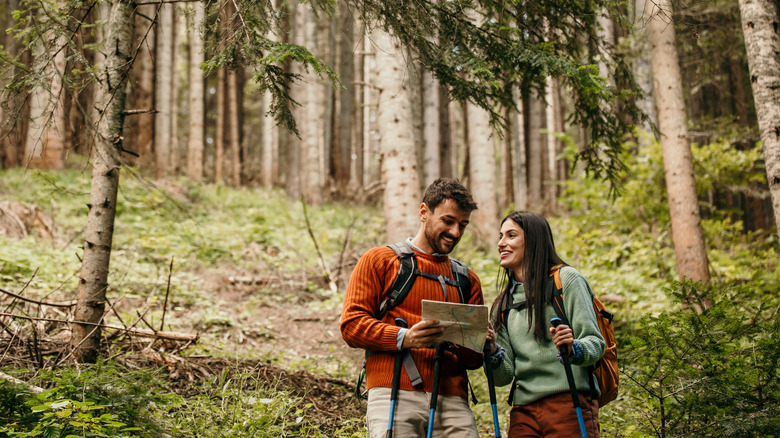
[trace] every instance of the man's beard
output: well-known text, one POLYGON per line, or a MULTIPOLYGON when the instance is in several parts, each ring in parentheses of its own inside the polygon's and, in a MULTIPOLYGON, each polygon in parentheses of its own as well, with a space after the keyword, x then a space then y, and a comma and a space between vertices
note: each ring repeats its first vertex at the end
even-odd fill
POLYGON ((449 254, 455 247, 459 241, 459 239, 452 238, 452 245, 446 249, 442 244, 442 236, 446 235, 450 237, 446 232, 443 232, 436 234, 432 231, 426 226, 425 232, 425 236, 434 253, 443 254, 449 254))

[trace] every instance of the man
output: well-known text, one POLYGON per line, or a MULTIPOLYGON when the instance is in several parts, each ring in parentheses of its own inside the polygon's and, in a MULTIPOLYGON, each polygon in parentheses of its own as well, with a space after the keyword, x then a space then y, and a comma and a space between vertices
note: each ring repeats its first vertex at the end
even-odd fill
MULTIPOLYGON (((387 432, 395 355, 409 348, 413 364, 406 362, 401 372, 393 425, 394 437, 426 436, 430 399, 433 383, 435 349, 429 347, 441 336, 443 329, 435 326, 439 321, 421 321, 422 299, 460 303, 457 281, 448 255, 456 246, 468 225, 471 213, 477 206, 467 189, 454 179, 439 178, 426 189, 419 213, 421 224, 417 234, 405 242, 415 253, 418 271, 452 279, 452 284, 418 275, 407 297, 398 305, 389 310, 382 320, 378 319, 380 306, 398 273, 400 264, 396 253, 389 247, 374 247, 362 256, 353 272, 346 291, 341 321, 342 336, 348 345, 370 351, 366 363, 366 377, 368 392, 366 420, 370 438, 384 437, 387 432), (408 322, 408 330, 395 325, 395 317, 408 322), (420 383, 416 378, 415 368, 419 371, 420 383), (410 374, 416 380, 414 386, 410 374)), ((482 355, 463 347, 445 349, 442 361, 434 428, 434 436, 478 438, 475 419, 468 405, 468 383, 466 369, 477 369, 482 363, 482 355)), ((478 276, 469 268, 470 291, 462 291, 468 304, 484 304, 478 276)))

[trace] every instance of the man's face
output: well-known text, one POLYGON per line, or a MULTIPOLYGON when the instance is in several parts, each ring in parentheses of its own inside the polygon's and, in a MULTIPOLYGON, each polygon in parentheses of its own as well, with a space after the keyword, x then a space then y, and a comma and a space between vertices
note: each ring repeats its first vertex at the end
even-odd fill
POLYGON ((454 249, 462 236, 469 221, 471 212, 462 211, 452 199, 445 199, 432 212, 424 203, 422 208, 421 219, 424 223, 424 235, 433 253, 448 254, 454 249))

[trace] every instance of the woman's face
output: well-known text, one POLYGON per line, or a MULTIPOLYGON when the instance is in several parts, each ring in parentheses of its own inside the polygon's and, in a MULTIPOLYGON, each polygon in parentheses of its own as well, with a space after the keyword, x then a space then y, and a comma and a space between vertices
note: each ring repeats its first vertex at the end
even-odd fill
POLYGON ((498 249, 500 256, 500 266, 508 269, 514 272, 517 280, 523 280, 518 276, 520 267, 523 260, 525 248, 524 236, 525 236, 524 230, 512 219, 508 219, 502 224, 499 236, 498 249))

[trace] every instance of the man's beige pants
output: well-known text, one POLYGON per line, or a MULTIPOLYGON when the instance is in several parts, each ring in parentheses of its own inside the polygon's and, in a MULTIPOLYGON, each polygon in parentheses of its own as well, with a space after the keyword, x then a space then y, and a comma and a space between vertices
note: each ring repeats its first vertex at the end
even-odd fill
MULTIPOLYGON (((393 426, 393 436, 400 438, 426 437, 430 408, 430 393, 419 391, 398 390, 393 426)), ((434 438, 444 437, 451 438, 479 438, 473 413, 469 407, 466 399, 456 396, 448 396, 439 394, 437 402, 433 433, 434 438)), ((390 388, 376 387, 369 390, 366 418, 369 438, 384 438, 388 429, 388 423, 390 408, 390 388)))

